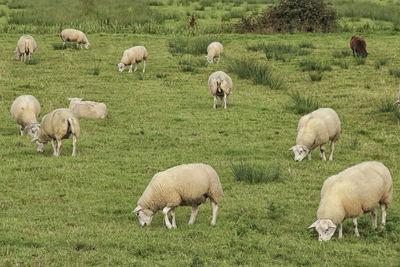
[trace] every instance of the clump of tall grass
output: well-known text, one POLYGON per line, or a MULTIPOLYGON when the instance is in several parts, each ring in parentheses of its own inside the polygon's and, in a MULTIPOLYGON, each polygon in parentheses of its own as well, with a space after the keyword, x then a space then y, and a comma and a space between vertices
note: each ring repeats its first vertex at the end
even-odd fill
POLYGON ((250 45, 246 48, 251 51, 263 51, 268 59, 280 60, 285 62, 286 61, 290 61, 290 58, 299 55, 307 55, 311 53, 311 51, 302 48, 308 48, 313 47, 311 43, 302 43, 297 46, 291 44, 281 43, 259 43, 257 44, 250 45))
POLYGON ((270 202, 267 208, 267 215, 269 219, 275 220, 280 218, 286 214, 286 213, 282 206, 282 203, 278 203, 278 204, 274 202, 270 202))
POLYGON ((303 42, 299 43, 298 47, 301 48, 305 48, 314 49, 315 47, 313 43, 305 41, 301 41, 303 42))
POLYGON ((311 112, 319 108, 319 103, 311 96, 305 96, 301 95, 299 91, 292 91, 289 95, 292 99, 294 103, 293 110, 294 108, 295 113, 300 114, 306 114, 311 112))
POLYGON ((209 36, 203 36, 199 37, 193 37, 189 38, 181 37, 177 37, 173 38, 168 41, 169 49, 169 50, 173 55, 178 54, 187 54, 198 55, 207 54, 207 48, 210 43, 214 41, 215 41, 215 37, 209 36))
POLYGON ((365 57, 359 56, 355 56, 356 65, 363 65, 367 62, 366 61, 365 57))
POLYGON ((381 59, 377 59, 379 60, 375 62, 375 69, 380 69, 382 65, 383 66, 387 64, 387 59, 385 58, 379 58, 381 59))
POLYGON ((62 50, 71 49, 80 50, 80 47, 77 46, 75 42, 66 42, 64 46, 62 43, 52 43, 52 46, 54 50, 62 50))
POLYGON ((351 52, 348 50, 343 49, 341 50, 336 50, 332 52, 332 56, 335 58, 343 58, 347 57, 351 55, 351 52))
POLYGON ((232 59, 229 60, 228 71, 235 73, 241 78, 246 79, 250 79, 256 84, 261 84, 266 85, 272 89, 283 89, 283 81, 279 78, 275 77, 268 65, 264 62, 259 61, 255 59, 251 59, 243 57, 244 58, 232 60, 232 59))
POLYGON ((278 163, 270 164, 266 166, 257 166, 248 164, 243 162, 235 164, 231 163, 231 169, 235 178, 239 181, 242 181, 250 184, 263 183, 282 181, 283 177, 282 167, 278 163))
POLYGON ((389 74, 397 78, 400 78, 400 70, 396 69, 389 69, 389 74))
POLYGON ((335 59, 332 61, 332 65, 336 65, 342 68, 343 69, 348 69, 349 65, 348 61, 344 60, 345 59, 341 59, 335 60, 335 59))
POLYGON ((309 76, 311 80, 312 81, 321 81, 323 76, 323 72, 322 72, 316 71, 318 72, 311 72, 310 71, 309 76))
POLYGON ((392 98, 388 97, 381 99, 378 107, 380 112, 393 112, 397 110, 398 110, 398 108, 397 104, 395 104, 392 98))
POLYGON ((36 57, 29 60, 28 55, 26 58, 25 64, 28 65, 36 65, 40 62, 39 61, 36 57))
POLYGON ((96 76, 98 76, 100 73, 100 69, 97 65, 95 68, 89 70, 89 74, 96 76))
POLYGON ((319 72, 327 71, 331 71, 332 69, 331 65, 328 64, 328 62, 318 61, 312 60, 306 59, 308 60, 301 61, 299 64, 300 67, 302 71, 321 71, 319 72))
POLYGON ((178 62, 178 63, 180 67, 181 71, 186 72, 197 73, 199 67, 205 66, 206 62, 202 59, 197 58, 193 57, 184 57, 186 58, 181 58, 178 62))

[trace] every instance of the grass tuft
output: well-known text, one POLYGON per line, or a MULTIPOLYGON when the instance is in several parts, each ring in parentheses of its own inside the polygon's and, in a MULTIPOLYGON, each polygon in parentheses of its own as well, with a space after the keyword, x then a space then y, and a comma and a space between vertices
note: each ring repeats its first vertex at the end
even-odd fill
POLYGON ((210 43, 217 40, 215 39, 218 39, 212 36, 202 36, 200 37, 193 37, 189 38, 183 37, 177 37, 173 38, 168 41, 169 51, 170 51, 172 55, 180 54, 205 55, 207 54, 207 48, 210 43))
POLYGON ((96 76, 98 76, 100 73, 100 68, 98 67, 96 67, 92 69, 89 71, 89 74, 96 76))
POLYGON ((184 57, 178 61, 181 71, 186 72, 196 73, 198 72, 198 68, 201 67, 205 66, 207 64, 206 61, 201 58, 189 57, 184 57))
POLYGON ((306 59, 308 60, 301 61, 299 64, 300 67, 302 71, 321 71, 319 72, 327 71, 331 71, 332 69, 332 68, 328 63, 328 62, 317 61, 306 59))
POLYGON ((34 59, 33 56, 31 60, 28 59, 28 55, 27 58, 25 62, 26 65, 36 65, 40 62, 39 61, 36 57, 34 59))
POLYGON ((309 73, 309 74, 311 81, 321 81, 323 76, 323 72, 313 72, 309 73))
POLYGON ((289 94, 289 95, 292 99, 294 103, 294 106, 293 108, 296 114, 306 114, 311 112, 319 108, 319 104, 313 97, 309 96, 302 96, 298 91, 294 91, 289 94))
POLYGON ((382 65, 383 66, 386 65, 388 60, 385 58, 379 58, 381 59, 377 59, 379 60, 375 62, 375 69, 380 69, 382 65))
POLYGON ((351 52, 348 50, 343 49, 341 50, 337 50, 333 51, 332 55, 333 55, 334 58, 343 58, 347 57, 351 55, 351 52))
POLYGON ((380 100, 379 105, 379 111, 382 112, 393 112, 399 109, 398 108, 398 107, 390 97, 386 97, 386 98, 380 100))
POLYGON ((265 183, 273 182, 282 181, 283 177, 282 169, 279 164, 271 164, 267 166, 256 166, 247 164, 243 162, 236 164, 231 163, 231 169, 236 180, 248 183, 248 184, 265 183))
POLYGON ((400 70, 398 69, 389 69, 389 74, 397 78, 400 78, 400 70))
POLYGON ((366 59, 365 57, 357 56, 355 57, 356 65, 364 65, 366 63, 366 59))

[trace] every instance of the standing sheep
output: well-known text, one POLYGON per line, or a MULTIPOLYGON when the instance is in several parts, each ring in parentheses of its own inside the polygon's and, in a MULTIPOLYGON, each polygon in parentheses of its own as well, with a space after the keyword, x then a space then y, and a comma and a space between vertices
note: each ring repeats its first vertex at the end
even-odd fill
POLYGON ((358 238, 357 218, 366 212, 371 212, 373 229, 377 227, 377 219, 376 204, 380 204, 382 215, 381 222, 384 227, 386 220, 386 209, 391 205, 393 188, 392 179, 388 168, 379 162, 371 161, 358 164, 326 179, 321 190, 321 198, 317 214, 318 220, 313 223, 309 228, 315 228, 319 234, 319 241, 327 241, 331 239, 336 229, 336 225, 339 224, 339 238, 342 238, 342 224, 345 218, 352 218, 355 234, 358 238))
POLYGON ((37 47, 37 46, 36 42, 32 36, 28 35, 23 35, 18 41, 16 49, 14 52, 16 55, 16 59, 19 60, 26 62, 26 55, 29 55, 29 60, 33 59, 32 58, 32 55, 35 50, 37 47), (23 54, 23 59, 22 57, 23 54))
POLYGON ((15 99, 11 106, 10 110, 11 114, 15 120, 20 126, 20 132, 22 136, 26 128, 31 136, 38 133, 39 129, 38 119, 40 114, 40 104, 34 96, 30 95, 21 95, 15 99))
POLYGON ((76 140, 80 133, 80 127, 78 119, 75 117, 70 109, 61 108, 53 111, 44 116, 41 123, 39 133, 35 135, 32 141, 36 142, 38 152, 43 152, 46 145, 48 141, 51 141, 54 151, 53 155, 58 156, 60 155, 61 141, 63 139, 67 139, 72 132, 73 138, 73 149, 72 156, 76 156, 76 140), (56 145, 54 141, 57 141, 57 147, 56 145))
POLYGON ((146 62, 148 55, 146 48, 143 46, 135 46, 133 47, 128 49, 124 51, 123 56, 120 63, 118 64, 119 72, 125 71, 124 70, 127 65, 130 65, 129 72, 130 74, 132 71, 132 66, 135 62, 136 65, 134 71, 135 72, 136 72, 138 65, 142 60, 143 62, 143 73, 145 72, 146 62))
POLYGON ((167 228, 171 229, 172 227, 176 228, 175 213, 174 209, 178 206, 192 206, 192 213, 188 224, 193 224, 196 218, 198 211, 198 206, 206 201, 207 196, 210 200, 212 205, 213 213, 211 224, 214 225, 216 222, 218 207, 218 203, 222 196, 222 187, 218 176, 215 170, 211 166, 204 164, 198 163, 196 164, 186 164, 177 166, 155 174, 142 195, 138 201, 138 205, 133 212, 137 214, 141 226, 151 225, 150 224, 154 215, 158 210, 162 210, 167 228), (171 212, 172 220, 172 225, 168 217, 168 212, 171 212))
POLYGON ((77 118, 84 118, 103 119, 108 117, 108 113, 106 105, 104 103, 100 103, 92 101, 82 101, 83 98, 67 98, 70 102, 69 109, 71 109, 76 117, 77 118))
POLYGON ((353 55, 354 57, 356 52, 357 56, 367 57, 368 54, 366 50, 366 43, 364 39, 360 36, 352 36, 351 40, 350 41, 350 46, 353 52, 353 55))
POLYGON ((212 73, 209 77, 208 82, 208 86, 210 90, 211 95, 214 97, 214 103, 213 108, 216 108, 217 104, 217 95, 220 99, 221 97, 222 105, 223 106, 225 110, 226 108, 228 97, 231 94, 233 85, 232 79, 226 73, 221 71, 219 71, 212 73))
POLYGON ((85 34, 81 31, 73 29, 64 29, 60 34, 60 36, 63 42, 63 46, 65 46, 65 42, 77 42, 77 49, 80 45, 81 50, 82 48, 82 44, 84 44, 86 49, 88 49, 90 45, 90 44, 85 34))
POLYGON ((335 111, 329 108, 321 108, 304 116, 299 120, 297 132, 296 145, 290 148, 289 151, 294 151, 294 161, 302 161, 307 154, 310 161, 311 159, 311 151, 320 145, 320 155, 323 160, 326 160, 324 149, 324 144, 330 142, 331 140, 329 160, 333 160, 334 143, 337 141, 340 135, 341 127, 340 119, 335 111))
POLYGON ((217 63, 219 63, 221 54, 223 53, 223 47, 221 43, 219 42, 213 42, 207 47, 207 51, 208 55, 206 56, 207 60, 209 63, 213 63, 215 57, 216 59, 217 57, 217 63))

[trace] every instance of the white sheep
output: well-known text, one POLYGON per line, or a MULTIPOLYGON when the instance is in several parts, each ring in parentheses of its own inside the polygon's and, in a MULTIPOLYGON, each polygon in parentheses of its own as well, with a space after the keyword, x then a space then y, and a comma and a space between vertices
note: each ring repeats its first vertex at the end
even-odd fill
POLYGON ((206 56, 207 60, 209 63, 213 63, 215 57, 216 59, 217 57, 217 63, 219 63, 221 54, 223 53, 223 47, 221 43, 219 42, 213 42, 207 47, 207 51, 208 55, 206 56))
POLYGON ((340 136, 341 126, 340 120, 336 112, 330 108, 321 108, 303 116, 300 120, 299 119, 297 132, 296 145, 290 148, 294 153, 294 161, 302 161, 307 154, 310 161, 311 159, 311 151, 320 145, 320 155, 323 160, 326 160, 323 146, 331 140, 329 161, 333 159, 334 144, 340 136))
POLYGON ((354 227, 355 235, 359 236, 357 225, 357 218, 366 212, 371 212, 373 229, 377 227, 377 219, 376 204, 380 204, 382 215, 381 222, 384 227, 386 220, 386 209, 391 205, 393 188, 392 179, 388 168, 379 162, 371 161, 358 164, 326 179, 321 190, 321 198, 317 214, 318 220, 313 223, 309 228, 315 228, 319 234, 319 241, 327 241, 331 239, 336 229, 336 225, 339 224, 339 238, 342 238, 342 224, 345 218, 352 218, 354 227))
POLYGON ((192 206, 192 213, 188 224, 193 224, 196 218, 198 211, 198 206, 206 201, 207 196, 210 200, 212 205, 213 213, 211 224, 214 225, 216 222, 218 207, 218 203, 222 196, 222 188, 217 172, 210 166, 205 164, 197 163, 195 164, 186 164, 177 166, 155 174, 142 195, 138 201, 138 205, 134 211, 138 216, 140 225, 145 226, 150 224, 154 215, 158 210, 162 210, 164 215, 165 223, 168 229, 176 228, 175 213, 174 209, 178 206, 192 206), (171 212, 172 220, 172 225, 168 217, 168 212, 171 212))
POLYGON ((79 119, 80 118, 86 118, 103 119, 108 117, 108 113, 106 105, 104 103, 100 103, 92 101, 82 101, 83 98, 67 98, 70 102, 69 109, 71 109, 76 117, 79 119))
POLYGON ((40 125, 40 129, 38 133, 34 137, 32 141, 36 142, 38 152, 43 152, 46 145, 48 141, 51 141, 54 153, 52 155, 58 156, 60 155, 61 141, 63 139, 67 139, 72 133, 73 137, 73 149, 72 156, 76 156, 76 140, 80 133, 80 127, 78 119, 74 116, 72 110, 63 108, 59 108, 45 115, 42 120, 40 125), (56 145, 54 141, 58 141, 56 145))
POLYGON ((37 133, 39 129, 38 118, 40 114, 40 104, 34 96, 30 95, 21 95, 15 99, 11 106, 10 112, 14 119, 20 126, 21 137, 26 129, 28 134, 32 136, 37 133))
POLYGON ((18 41, 16 49, 14 52, 16 54, 16 58, 17 60, 26 61, 26 55, 29 55, 29 61, 30 59, 31 61, 33 52, 36 50, 37 46, 36 42, 32 36, 28 35, 23 35, 18 41), (22 56, 23 54, 23 58, 22 56))
POLYGON ((121 62, 118 64, 119 72, 125 71, 124 70, 127 65, 130 65, 129 72, 130 74, 132 71, 132 66, 135 62, 135 67, 134 72, 136 72, 138 65, 142 60, 143 62, 143 73, 145 72, 146 62, 146 61, 148 57, 148 53, 145 47, 143 46, 135 46, 133 47, 125 50, 122 57, 121 62))
POLYGON ((74 29, 64 29, 60 34, 60 36, 63 42, 63 46, 65 46, 65 42, 77 42, 77 49, 80 45, 81 50, 82 48, 82 44, 84 44, 86 49, 88 49, 90 45, 90 44, 86 36, 82 31, 74 29))
POLYGON ((223 106, 225 110, 226 108, 228 97, 231 94, 233 85, 232 79, 226 73, 221 71, 219 71, 212 73, 209 77, 208 82, 208 86, 210 90, 211 95, 214 97, 214 103, 213 108, 216 108, 217 104, 217 95, 220 99, 221 97, 222 105, 223 106))

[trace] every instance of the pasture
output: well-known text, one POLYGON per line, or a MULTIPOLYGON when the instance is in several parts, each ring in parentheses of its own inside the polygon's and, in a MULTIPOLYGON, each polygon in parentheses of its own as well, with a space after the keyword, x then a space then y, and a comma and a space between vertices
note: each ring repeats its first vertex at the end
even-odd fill
MULTIPOLYGON (((24 265, 143 265, 148 266, 311 265, 372 265, 395 266, 399 264, 400 234, 399 165, 400 145, 399 110, 392 104, 397 100, 400 72, 400 37, 396 29, 387 29, 388 22, 368 20, 369 28, 363 29, 365 20, 354 20, 347 30, 329 34, 307 33, 270 35, 219 33, 219 26, 208 34, 192 36, 177 32, 137 33, 88 30, 89 50, 60 49, 59 25, 46 27, 1 25, 0 30, 0 125, 0 266, 24 265), (391 170, 394 185, 393 202, 387 213, 387 223, 384 229, 372 230, 370 213, 359 217, 360 238, 354 236, 351 220, 345 220, 342 240, 335 235, 330 242, 318 243, 316 230, 306 228, 315 221, 323 180, 357 163, 369 160, 381 161, 391 170), (136 216, 131 211, 154 174, 173 166, 194 161, 212 165, 219 175, 224 192, 215 226, 211 226, 211 206, 208 201, 200 206, 195 225, 187 225, 192 208, 179 206, 176 210, 178 229, 166 230, 161 212, 157 212, 150 227, 140 227, 136 216), (40 118, 52 110, 70 105, 66 97, 77 97, 106 103, 109 111, 108 120, 80 119, 81 135, 77 142, 77 157, 71 157, 72 139, 64 140, 60 157, 53 157, 50 143, 43 154, 39 154, 28 136, 19 136, 19 128, 8 111, 15 97, 31 93, 40 101, 42 110, 40 118), (319 151, 314 150, 310 161, 295 162, 289 148, 295 144, 298 120, 304 110, 301 99, 295 107, 296 94, 307 98, 319 107, 330 107, 337 111, 342 123, 342 133, 335 147, 334 160, 325 162, 319 159, 319 151), (207 86, 208 75, 218 70, 226 71, 233 79, 234 87, 226 109, 212 109, 213 99, 207 86), (125 49, 136 45, 144 45, 150 54, 143 75, 141 62, 136 73, 118 72, 117 66, 125 49), (16 61, 13 51, 20 36, 29 33, 31 29, 38 46, 29 65, 16 61), (254 183, 236 180, 232 169, 241 165, 250 168, 267 177, 273 172, 277 178, 254 183), (266 64, 270 74, 264 83, 256 84, 251 77, 241 79, 244 69, 236 66, 247 63, 251 65, 266 64), (225 48, 219 64, 206 64, 206 47, 195 48, 196 43, 207 43, 211 40, 221 41, 225 48), (349 45, 350 37, 360 33, 367 41, 368 57, 364 60, 353 58, 349 45)), ((160 13, 170 9, 165 1, 152 1, 159 4, 160 13)), ((221 19, 219 12, 216 18, 204 14, 205 24, 221 19)), ((179 13, 186 20, 188 7, 182 2, 179 13)), ((351 23, 348 18, 340 23, 351 23)))

